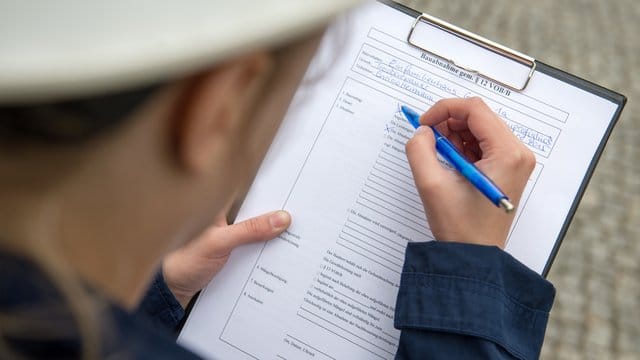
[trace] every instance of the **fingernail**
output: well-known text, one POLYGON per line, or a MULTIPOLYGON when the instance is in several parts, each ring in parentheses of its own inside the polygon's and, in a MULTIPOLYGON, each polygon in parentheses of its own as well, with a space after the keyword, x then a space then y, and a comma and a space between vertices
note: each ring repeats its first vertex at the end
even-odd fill
POLYGON ((269 217, 269 221, 271 225, 274 230, 280 230, 286 227, 287 227, 290 222, 290 215, 285 211, 281 210, 274 213, 269 217))

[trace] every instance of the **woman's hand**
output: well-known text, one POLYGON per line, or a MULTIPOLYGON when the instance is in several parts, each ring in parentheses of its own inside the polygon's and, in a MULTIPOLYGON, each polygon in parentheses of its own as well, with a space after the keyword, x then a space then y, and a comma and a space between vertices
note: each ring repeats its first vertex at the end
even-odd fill
POLYGON ((437 240, 461 242, 485 245, 494 245, 504 249, 507 236, 515 214, 508 214, 496 206, 459 174, 442 166, 438 160, 433 132, 429 126, 434 126, 445 136, 504 192, 516 207, 530 175, 536 164, 535 156, 520 140, 516 138, 502 120, 478 98, 469 99, 452 99, 439 101, 420 118, 421 124, 428 125, 420 127, 406 146, 407 155, 419 193, 422 199, 431 230, 437 240))
POLYGON ((196 293, 209 283, 214 276, 220 271, 227 261, 232 250, 240 245, 273 239, 281 233, 290 225, 291 219, 290 215, 284 211, 275 211, 231 225, 226 222, 226 213, 219 216, 213 225, 197 238, 165 257, 162 268, 164 278, 169 288, 182 306, 186 307, 196 293))

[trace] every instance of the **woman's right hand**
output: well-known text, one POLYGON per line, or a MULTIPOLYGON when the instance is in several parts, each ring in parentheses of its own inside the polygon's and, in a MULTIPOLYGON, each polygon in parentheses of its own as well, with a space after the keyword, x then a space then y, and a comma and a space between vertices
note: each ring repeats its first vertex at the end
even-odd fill
POLYGON ((439 101, 419 118, 422 125, 405 147, 418 191, 422 199, 430 228, 436 240, 460 242, 484 245, 493 245, 503 248, 516 212, 508 214, 502 209, 497 207, 457 172, 443 167, 438 160, 433 132, 429 126, 434 126, 445 136, 507 195, 516 208, 523 191, 536 164, 536 157, 520 140, 516 138, 504 122, 479 98, 451 99, 439 101))

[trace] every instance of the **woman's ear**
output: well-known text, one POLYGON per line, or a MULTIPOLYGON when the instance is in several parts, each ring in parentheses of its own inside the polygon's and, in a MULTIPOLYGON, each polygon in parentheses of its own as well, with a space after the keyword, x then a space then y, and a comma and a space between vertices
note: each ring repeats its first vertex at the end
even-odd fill
POLYGON ((178 160, 184 169, 195 172, 206 172, 212 170, 215 159, 220 157, 236 137, 232 135, 241 128, 249 113, 248 109, 255 103, 272 71, 272 56, 266 52, 257 52, 241 56, 184 80, 181 94, 172 114, 178 160))

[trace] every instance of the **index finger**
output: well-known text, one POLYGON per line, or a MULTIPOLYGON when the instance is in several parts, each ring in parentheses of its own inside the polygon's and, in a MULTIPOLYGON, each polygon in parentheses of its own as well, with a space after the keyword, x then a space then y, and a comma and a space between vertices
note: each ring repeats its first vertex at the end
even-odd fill
POLYGON ((450 99, 440 100, 421 116, 420 121, 423 125, 433 126, 448 120, 448 127, 454 131, 464 131, 469 130, 479 142, 491 141, 513 135, 504 122, 503 122, 479 97, 464 99, 450 99))

